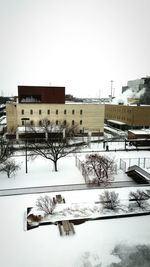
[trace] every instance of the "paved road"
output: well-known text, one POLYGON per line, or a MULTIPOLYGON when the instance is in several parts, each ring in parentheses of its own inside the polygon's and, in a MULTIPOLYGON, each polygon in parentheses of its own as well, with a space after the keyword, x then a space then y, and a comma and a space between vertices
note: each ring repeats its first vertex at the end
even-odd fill
MULTIPOLYGON (((103 185, 99 186, 84 184, 72 184, 68 185, 60 185, 50 186, 32 187, 21 188, 7 189, 1 189, 0 192, 0 197, 5 196, 21 195, 30 194, 46 193, 55 192, 67 191, 78 190, 84 190, 99 189, 103 189, 104 187, 103 185)), ((144 185, 139 184, 139 185, 134 182, 130 181, 132 182, 113 182, 105 188, 114 188, 129 187, 148 186, 150 186, 150 184, 142 184, 144 185)))

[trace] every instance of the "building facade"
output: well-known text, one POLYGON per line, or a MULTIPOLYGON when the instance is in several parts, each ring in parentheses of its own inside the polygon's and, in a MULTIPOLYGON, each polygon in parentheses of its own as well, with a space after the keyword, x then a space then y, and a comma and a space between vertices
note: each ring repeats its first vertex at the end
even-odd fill
POLYGON ((122 93, 129 89, 133 90, 131 91, 135 93, 136 93, 143 89, 144 88, 145 88, 150 85, 150 77, 148 76, 149 77, 144 77, 140 79, 132 80, 131 80, 127 82, 127 86, 123 86, 122 89, 122 93))
POLYGON ((18 86, 18 102, 21 103, 43 103, 60 104, 64 104, 65 102, 65 87, 56 87, 38 86, 18 86))
POLYGON ((129 105, 120 105, 106 104, 105 107, 105 120, 108 124, 114 121, 114 125, 117 127, 119 125, 125 129, 121 129, 123 130, 128 129, 149 128, 150 126, 150 106, 145 106, 137 105, 133 106, 129 105), (119 122, 123 123, 123 125, 119 124, 119 122), (115 122, 116 120, 116 124, 115 122), (118 125, 117 124, 118 121, 118 125))
MULTIPOLYGON (((9 103, 6 104, 7 126, 7 134, 16 134, 18 127, 24 126, 25 122, 24 119, 28 119, 27 123, 32 126, 41 126, 42 120, 46 119, 50 122, 54 122, 56 125, 60 122, 68 124, 73 125, 77 124, 79 129, 79 133, 86 134, 99 135, 103 135, 104 127, 104 105, 99 104, 95 104, 65 103, 54 103, 54 101, 59 102, 60 100, 60 96, 57 96, 57 101, 52 97, 51 99, 51 88, 49 87, 50 94, 43 101, 42 94, 44 94, 42 88, 41 91, 34 89, 36 97, 33 97, 33 93, 32 90, 30 95, 28 91, 27 97, 25 97, 24 88, 21 90, 19 86, 18 94, 19 102, 9 103), (34 101, 37 99, 37 95, 40 102, 34 101), (45 103, 46 100, 49 103, 45 103)), ((61 93, 61 100, 65 99, 65 92, 63 87, 61 93)), ((56 87, 53 91, 53 95, 60 94, 59 93, 59 89, 58 91, 56 87)))
POLYGON ((123 98, 123 104, 125 99, 126 99, 126 102, 130 104, 134 104, 138 103, 145 104, 150 104, 150 77, 148 76, 140 79, 132 80, 128 81, 127 86, 123 86, 122 88, 123 98))

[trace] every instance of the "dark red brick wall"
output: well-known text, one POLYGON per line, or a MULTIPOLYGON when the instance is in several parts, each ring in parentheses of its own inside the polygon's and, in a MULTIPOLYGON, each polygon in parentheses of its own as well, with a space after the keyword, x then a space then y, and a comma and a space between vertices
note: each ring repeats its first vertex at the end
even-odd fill
POLYGON ((35 102, 31 100, 35 98, 36 99, 41 103, 47 103, 64 104, 65 102, 65 87, 55 87, 37 86, 18 86, 18 95, 19 103, 33 103, 35 102))

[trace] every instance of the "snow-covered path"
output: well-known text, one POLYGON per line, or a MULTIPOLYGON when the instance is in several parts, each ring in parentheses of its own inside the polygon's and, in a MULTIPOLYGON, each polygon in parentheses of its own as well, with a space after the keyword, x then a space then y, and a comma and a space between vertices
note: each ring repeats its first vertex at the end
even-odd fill
MULTIPOLYGON (((106 189, 113 188, 132 187, 140 187, 141 185, 138 185, 133 181, 119 181, 117 182, 113 182, 106 187, 105 185, 105 188, 102 184, 101 186, 89 184, 77 184, 59 185, 48 186, 34 187, 17 188, 9 189, 4 189, 0 190, 0 197, 5 196, 21 195, 30 194, 44 193, 57 192, 66 191, 81 190, 85 190, 90 189, 88 190, 95 189, 99 189, 108 188, 106 189)), ((149 186, 146 184, 144 185, 142 185, 143 186, 149 186)))

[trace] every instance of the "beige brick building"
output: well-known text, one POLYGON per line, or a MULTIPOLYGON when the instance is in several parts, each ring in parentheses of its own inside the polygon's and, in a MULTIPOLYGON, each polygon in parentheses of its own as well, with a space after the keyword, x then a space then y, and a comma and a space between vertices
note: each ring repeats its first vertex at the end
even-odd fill
POLYGON ((127 105, 122 105, 106 104, 105 107, 105 121, 110 122, 116 121, 124 123, 125 124, 127 129, 130 128, 135 128, 150 127, 150 106, 143 106, 133 105, 135 106, 127 105))
MULTIPOLYGON (((88 134, 103 135, 104 127, 104 105, 97 104, 69 103, 65 103, 65 87, 54 87, 32 86, 18 86, 18 101, 13 103, 6 103, 7 127, 7 134, 14 134, 18 133, 18 129, 22 126, 27 125, 27 123, 33 127, 36 126, 41 126, 42 120, 47 119, 50 124, 52 122, 57 125, 60 122, 65 124, 74 125, 78 124, 79 133, 84 134, 88 134)), ((23 129, 26 127, 22 127, 23 129)))
POLYGON ((46 119, 57 124, 60 122, 68 123, 71 125, 78 124, 80 133, 90 133, 92 134, 103 135, 104 127, 104 105, 98 104, 79 104, 74 103, 64 104, 55 104, 33 103, 6 103, 7 125, 7 130, 8 134, 16 134, 17 128, 24 125, 23 118, 29 118, 28 123, 33 126, 40 126, 41 120, 46 119))

